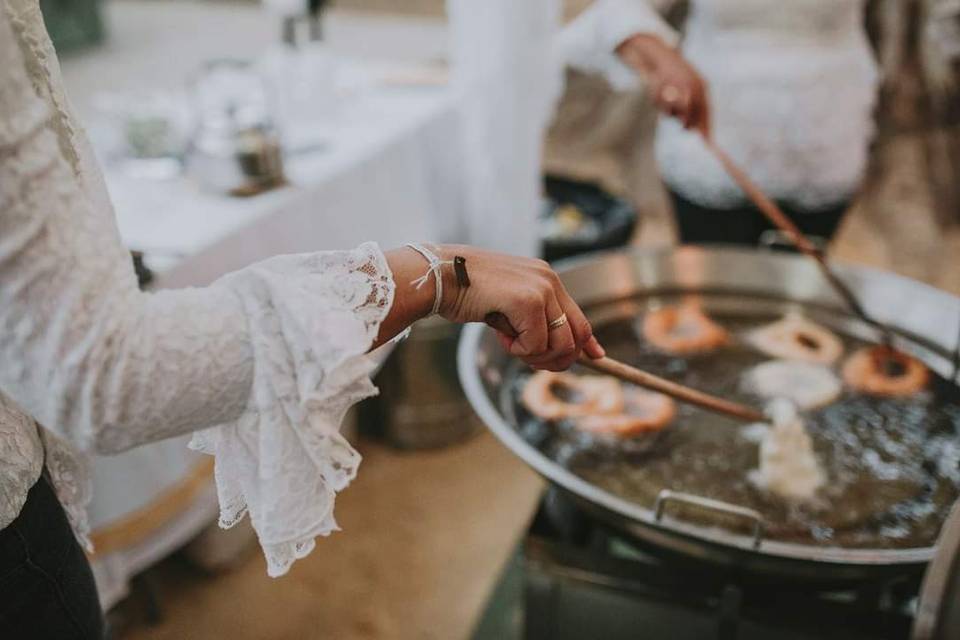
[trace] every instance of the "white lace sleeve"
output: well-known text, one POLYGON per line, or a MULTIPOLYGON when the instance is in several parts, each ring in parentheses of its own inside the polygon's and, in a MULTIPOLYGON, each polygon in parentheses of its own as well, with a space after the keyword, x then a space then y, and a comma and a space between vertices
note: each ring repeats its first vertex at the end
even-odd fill
POLYGON ((393 295, 393 283, 382 254, 370 243, 349 254, 317 254, 277 257, 228 277, 223 281, 239 294, 250 321, 255 367, 250 409, 235 422, 195 434, 191 447, 216 456, 216 478, 221 507, 220 526, 231 527, 248 511, 266 555, 270 576, 283 575, 293 561, 312 551, 314 537, 338 530, 333 515, 335 494, 354 478, 361 458, 338 431, 345 411, 355 402, 376 392, 369 378, 371 363, 363 354, 373 342, 393 295))
POLYGON ((560 34, 559 46, 562 58, 566 63, 585 71, 603 74, 615 89, 622 90, 635 89, 638 85, 637 73, 623 63, 615 53, 615 49, 631 36, 644 33, 655 35, 671 46, 676 46, 680 36, 658 13, 672 3, 672 0, 597 0, 567 26, 560 34))
POLYGON ((271 575, 281 575, 293 560, 309 550, 313 536, 334 530, 333 495, 353 478, 360 458, 337 432, 342 415, 351 402, 374 392, 365 355, 392 303, 394 282, 379 247, 369 243, 353 251, 277 257, 224 277, 210 287, 148 294, 138 291, 129 255, 120 243, 110 207, 93 206, 85 188, 83 162, 61 113, 50 106, 50 73, 44 74, 24 29, 14 30, 4 7, 0 5, 0 389, 46 428, 80 449, 110 452, 204 428, 195 446, 216 456, 216 477, 226 526, 249 512, 266 551, 271 575))

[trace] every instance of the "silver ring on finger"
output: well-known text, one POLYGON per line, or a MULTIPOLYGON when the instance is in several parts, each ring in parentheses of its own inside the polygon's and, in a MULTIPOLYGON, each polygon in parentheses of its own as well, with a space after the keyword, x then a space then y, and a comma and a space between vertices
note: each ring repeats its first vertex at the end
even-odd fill
POLYGON ((566 312, 557 318, 549 322, 548 325, 549 330, 553 330, 561 327, 568 323, 566 312))

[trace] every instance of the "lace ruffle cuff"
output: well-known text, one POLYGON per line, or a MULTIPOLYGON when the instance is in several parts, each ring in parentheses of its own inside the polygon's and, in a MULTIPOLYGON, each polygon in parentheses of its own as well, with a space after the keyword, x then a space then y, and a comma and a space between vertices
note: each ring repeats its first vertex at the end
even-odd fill
POLYGON ((336 493, 345 488, 355 476, 361 457, 338 431, 345 413, 352 404, 377 392, 369 378, 374 365, 366 356, 393 301, 394 283, 382 252, 371 242, 351 251, 279 256, 222 279, 241 299, 247 312, 254 355, 254 380, 247 411, 236 421, 196 433, 190 447, 216 457, 215 472, 223 527, 233 526, 248 512, 265 554, 270 577, 284 575, 294 561, 311 552, 316 537, 339 529, 333 515, 336 493))

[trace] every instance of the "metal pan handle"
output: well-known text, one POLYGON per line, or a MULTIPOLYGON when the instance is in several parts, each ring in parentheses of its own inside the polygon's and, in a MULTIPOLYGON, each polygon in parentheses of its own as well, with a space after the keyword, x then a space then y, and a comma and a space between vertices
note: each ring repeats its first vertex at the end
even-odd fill
POLYGON ((668 502, 677 502, 715 511, 749 520, 753 522, 752 545, 755 550, 760 547, 765 529, 763 517, 758 511, 744 507, 717 500, 686 493, 663 489, 658 494, 654 505, 655 521, 661 521, 665 507, 668 502))

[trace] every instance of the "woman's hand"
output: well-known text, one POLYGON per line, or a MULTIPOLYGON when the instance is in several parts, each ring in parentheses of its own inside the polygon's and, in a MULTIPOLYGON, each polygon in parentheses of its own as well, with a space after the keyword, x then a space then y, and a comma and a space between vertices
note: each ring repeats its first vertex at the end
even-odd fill
POLYGON ((707 88, 704 80, 694 67, 687 62, 677 50, 669 46, 654 35, 638 34, 624 41, 616 51, 624 62, 645 76, 650 82, 655 102, 661 111, 679 119, 685 128, 699 131, 707 138, 710 134, 710 112, 707 88))
MULTIPOLYGON (((589 321, 567 292, 556 273, 544 261, 501 254, 462 245, 441 245, 432 248, 443 261, 452 260, 456 255, 465 257, 470 286, 459 286, 450 264, 443 267, 444 287, 439 313, 448 320, 459 323, 487 322, 496 328, 505 349, 534 367, 557 371, 566 369, 575 362, 581 351, 594 358, 602 357, 605 353, 594 336, 589 321)), ((408 323, 427 314, 432 306, 435 286, 432 278, 419 290, 409 283, 427 271, 426 260, 411 248, 388 251, 387 256, 396 281, 395 308, 390 312, 408 316, 408 323)), ((388 318, 381 330, 381 340, 386 334, 399 333, 401 320, 388 318)))

